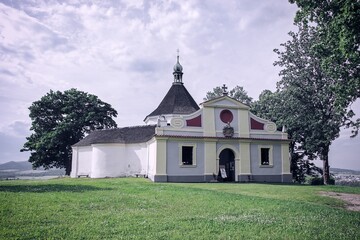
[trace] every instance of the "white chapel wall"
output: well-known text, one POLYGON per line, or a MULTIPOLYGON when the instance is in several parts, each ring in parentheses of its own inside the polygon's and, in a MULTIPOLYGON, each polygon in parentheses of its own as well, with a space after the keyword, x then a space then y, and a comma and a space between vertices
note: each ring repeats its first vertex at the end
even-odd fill
POLYGON ((92 147, 90 146, 86 146, 88 147, 79 147, 78 150, 78 167, 77 176, 82 175, 87 175, 89 176, 91 172, 92 158, 92 147))
POLYGON ((82 147, 73 147, 72 162, 72 166, 71 177, 77 177, 81 175, 88 176, 92 175, 91 174, 92 156, 92 147, 90 146, 86 146, 82 147))
POLYGON ((125 176, 126 174, 127 166, 127 162, 122 159, 126 159, 126 150, 124 144, 94 144, 92 154, 92 164, 91 177, 94 178, 114 177, 125 176))
POLYGON ((142 174, 146 175, 147 171, 148 160, 147 159, 147 144, 145 143, 138 143, 136 144, 126 144, 126 159, 120 159, 120 161, 126 161, 127 163, 127 168, 126 175, 129 175, 142 174))
POLYGON ((157 146, 157 145, 156 141, 150 141, 148 144, 148 161, 147 172, 148 178, 154 181, 154 177, 156 174, 156 158, 157 150, 156 152, 157 146))
POLYGON ((77 177, 77 173, 78 169, 77 170, 78 156, 78 148, 76 147, 72 147, 72 166, 70 176, 74 178, 75 177, 77 177))
POLYGON ((91 177, 95 178, 128 176, 138 174, 146 174, 147 170, 148 159, 147 154, 147 147, 146 143, 140 143, 136 144, 105 144, 93 145, 92 160, 91 177))

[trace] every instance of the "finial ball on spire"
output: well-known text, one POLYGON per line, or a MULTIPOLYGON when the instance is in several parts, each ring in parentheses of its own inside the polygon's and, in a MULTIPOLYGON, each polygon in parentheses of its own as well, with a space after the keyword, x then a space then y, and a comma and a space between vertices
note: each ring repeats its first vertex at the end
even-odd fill
POLYGON ((174 68, 174 72, 182 72, 183 68, 179 62, 179 49, 177 49, 177 63, 175 64, 173 70, 174 68))

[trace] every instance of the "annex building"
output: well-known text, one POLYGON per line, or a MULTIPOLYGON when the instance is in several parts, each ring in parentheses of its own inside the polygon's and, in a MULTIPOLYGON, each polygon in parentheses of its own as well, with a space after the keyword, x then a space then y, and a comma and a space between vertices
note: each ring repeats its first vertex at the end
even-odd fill
POLYGON ((87 176, 93 178, 118 177, 143 175, 155 182, 209 182, 213 180, 235 182, 291 182, 289 151, 289 141, 286 132, 277 131, 275 123, 259 118, 250 112, 250 107, 228 96, 225 86, 223 96, 197 104, 185 87, 182 79, 183 69, 177 56, 177 62, 174 67, 174 80, 169 90, 157 108, 144 118, 145 125, 105 130, 94 131, 73 146, 72 165, 71 177, 87 176))

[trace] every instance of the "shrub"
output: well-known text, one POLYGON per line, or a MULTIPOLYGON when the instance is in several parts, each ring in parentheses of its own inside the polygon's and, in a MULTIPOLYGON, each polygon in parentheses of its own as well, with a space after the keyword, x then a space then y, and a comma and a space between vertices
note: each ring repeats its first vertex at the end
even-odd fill
MULTIPOLYGON (((313 185, 324 185, 323 177, 315 176, 308 176, 305 181, 306 184, 313 185)), ((335 179, 331 176, 329 180, 329 184, 331 185, 335 185, 335 179)))

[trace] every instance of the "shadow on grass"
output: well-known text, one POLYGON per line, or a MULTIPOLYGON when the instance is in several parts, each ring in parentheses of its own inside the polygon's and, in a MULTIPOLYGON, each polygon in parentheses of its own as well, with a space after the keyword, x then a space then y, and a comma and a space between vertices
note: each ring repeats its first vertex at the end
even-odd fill
POLYGON ((0 186, 0 192, 32 192, 36 193, 57 192, 78 192, 97 191, 112 190, 112 188, 103 188, 85 185, 75 185, 53 184, 46 184, 44 185, 18 185, 0 186))
MULTIPOLYGON (((212 182, 207 184, 211 184, 226 185, 240 185, 238 186, 245 185, 268 185, 285 186, 317 186, 315 185, 304 184, 296 183, 285 183, 267 182, 257 182, 253 181, 255 182, 212 182)), ((190 184, 205 184, 203 183, 199 183, 194 182, 190 184)))

